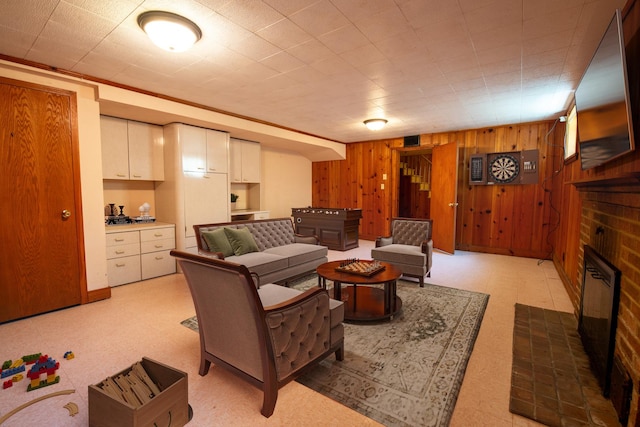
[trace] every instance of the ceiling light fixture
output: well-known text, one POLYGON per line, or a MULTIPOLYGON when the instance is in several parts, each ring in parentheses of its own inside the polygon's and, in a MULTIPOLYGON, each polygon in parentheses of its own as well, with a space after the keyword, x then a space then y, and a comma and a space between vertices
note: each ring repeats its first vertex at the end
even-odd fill
POLYGON ((148 11, 138 16, 138 24, 149 37, 155 45, 165 50, 173 52, 182 52, 188 49, 202 37, 202 33, 199 27, 191 21, 179 15, 173 13, 162 11, 148 11))
POLYGON ((386 124, 388 120, 379 118, 377 119, 369 119, 364 121, 364 123, 367 127, 370 130, 374 131, 382 129, 386 124))

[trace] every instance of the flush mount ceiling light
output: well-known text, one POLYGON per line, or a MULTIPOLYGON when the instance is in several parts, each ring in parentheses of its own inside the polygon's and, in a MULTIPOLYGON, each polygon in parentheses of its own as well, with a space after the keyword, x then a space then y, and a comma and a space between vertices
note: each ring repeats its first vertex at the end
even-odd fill
POLYGON ((377 119, 369 119, 364 121, 364 123, 367 127, 370 130, 374 131, 382 129, 386 124, 388 120, 379 118, 377 119))
POLYGON ((169 12, 161 11, 148 11, 138 16, 138 24, 149 37, 155 45, 165 50, 173 52, 182 52, 188 49, 202 37, 202 33, 199 27, 191 21, 181 16, 169 12))

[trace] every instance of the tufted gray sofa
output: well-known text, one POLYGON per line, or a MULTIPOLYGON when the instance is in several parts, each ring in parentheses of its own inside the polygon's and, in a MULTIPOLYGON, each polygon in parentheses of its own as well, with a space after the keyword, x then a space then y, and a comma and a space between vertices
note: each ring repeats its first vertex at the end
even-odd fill
POLYGON ((393 218, 391 223, 392 235, 388 237, 378 237, 375 244, 375 248, 371 250, 371 255, 374 260, 389 262, 401 270, 403 275, 419 278, 420 287, 424 287, 424 276, 430 276, 433 248, 432 233, 432 219, 401 218, 393 218))
POLYGON ((199 253, 204 255, 213 256, 234 263, 245 265, 253 275, 258 277, 258 285, 268 283, 285 283, 291 279, 315 270, 318 265, 327 262, 327 247, 318 245, 318 237, 296 235, 291 218, 275 218, 277 219, 254 220, 198 225, 194 225, 199 253), (259 251, 225 257, 221 252, 212 252, 203 236, 203 232, 226 228, 239 229, 245 227, 249 230, 257 245, 259 251))

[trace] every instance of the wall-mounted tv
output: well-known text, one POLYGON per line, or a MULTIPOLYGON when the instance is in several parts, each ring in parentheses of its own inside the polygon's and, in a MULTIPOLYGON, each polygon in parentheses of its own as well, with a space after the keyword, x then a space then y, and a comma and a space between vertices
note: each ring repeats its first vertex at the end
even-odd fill
POLYGON ((634 150, 634 140, 631 107, 629 96, 625 50, 620 9, 617 10, 577 88, 575 94, 579 147, 582 169, 590 169, 634 150))

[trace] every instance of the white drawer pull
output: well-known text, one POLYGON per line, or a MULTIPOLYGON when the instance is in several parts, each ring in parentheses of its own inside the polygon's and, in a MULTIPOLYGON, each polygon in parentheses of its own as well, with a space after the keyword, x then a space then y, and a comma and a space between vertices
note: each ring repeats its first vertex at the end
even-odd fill
POLYGON ((116 264, 116 267, 124 267, 127 265, 124 263, 120 264, 116 264))
POLYGON ((121 242, 126 240, 123 238, 117 238, 113 239, 117 242, 121 242))
POLYGON ((118 254, 123 254, 126 252, 123 250, 116 250, 115 253, 118 254))
POLYGON ((154 237, 161 237, 164 235, 161 233, 154 233, 154 237))
POLYGON ((155 248, 163 248, 163 245, 154 245, 155 248))
POLYGON ((160 256, 156 256, 155 259, 157 260, 161 260, 165 258, 161 256, 160 256))

